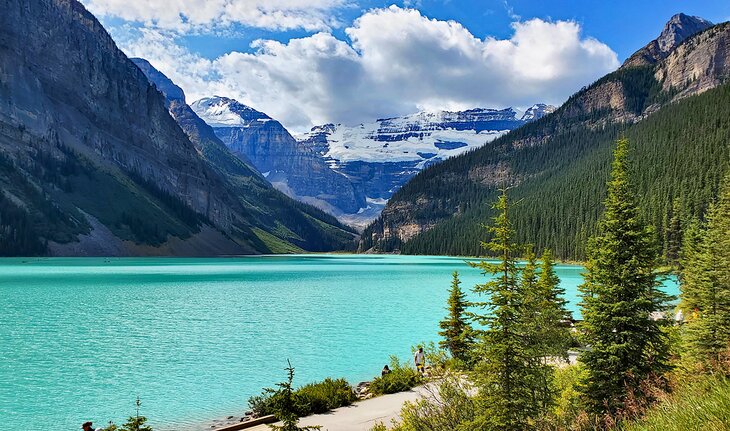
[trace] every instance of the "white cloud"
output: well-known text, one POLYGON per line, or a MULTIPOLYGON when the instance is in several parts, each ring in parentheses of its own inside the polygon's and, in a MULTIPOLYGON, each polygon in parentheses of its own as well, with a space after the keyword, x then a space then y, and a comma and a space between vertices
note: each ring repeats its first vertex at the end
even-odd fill
POLYGON ((560 104, 574 91, 619 66, 617 56, 608 46, 594 39, 581 36, 581 27, 570 21, 549 22, 538 19, 514 22, 514 34, 509 39, 477 38, 458 22, 429 19, 416 10, 393 7, 368 11, 345 30, 350 42, 340 40, 325 32, 283 43, 267 40, 255 41, 253 53, 232 52, 210 61, 189 52, 175 44, 174 38, 155 31, 145 31, 142 38, 126 45, 125 49, 131 54, 147 58, 186 90, 189 101, 214 94, 236 98, 281 120, 286 126, 299 130, 327 122, 354 124, 380 117, 407 114, 420 109, 462 109, 474 107, 525 107, 537 102, 560 104))
POLYGON ((328 13, 334 8, 345 5, 344 0, 81 0, 91 12, 98 16, 113 16, 127 21, 140 22, 149 27, 177 31, 208 30, 226 27, 235 24, 277 30, 295 29, 300 28, 311 31, 327 29, 337 25, 337 21, 328 13))

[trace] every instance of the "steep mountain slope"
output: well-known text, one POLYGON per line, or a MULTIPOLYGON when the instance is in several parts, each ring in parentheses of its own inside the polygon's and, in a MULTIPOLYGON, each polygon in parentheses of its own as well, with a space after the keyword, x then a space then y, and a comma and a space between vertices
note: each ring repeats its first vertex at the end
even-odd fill
MULTIPOLYGON (((491 214, 489 207, 497 188, 511 185, 513 197, 521 202, 513 211, 522 241, 534 242, 538 248, 550 247, 562 258, 582 258, 585 241, 592 232, 601 210, 613 141, 623 134, 631 139, 644 217, 662 232, 672 214, 673 200, 677 200, 682 218, 701 217, 714 194, 730 158, 730 121, 726 113, 730 100, 730 90, 726 84, 729 69, 730 25, 725 23, 707 29, 680 42, 656 64, 626 65, 577 93, 554 113, 514 131, 473 152, 451 159, 423 171, 392 197, 381 217, 362 234, 361 250, 400 251, 408 253, 459 254, 480 254, 479 242, 485 235, 479 227, 491 214)), ((677 15, 666 25, 662 38, 667 36, 687 16, 677 15)), ((673 37, 678 41, 687 34, 677 32, 673 37)))
POLYGON ((165 97, 169 111, 206 161, 226 180, 230 190, 238 197, 246 211, 267 233, 263 234, 257 229, 253 230, 267 245, 268 251, 290 251, 292 245, 315 251, 336 250, 351 247, 353 241, 351 229, 342 225, 332 216, 316 208, 297 202, 274 189, 268 181, 241 155, 235 156, 216 135, 214 129, 201 119, 186 102, 183 90, 144 59, 136 58, 132 60, 165 97), (271 244, 276 245, 280 240, 285 242, 276 246, 271 244))
POLYGON ((365 205, 364 197, 356 191, 346 176, 332 170, 316 153, 295 140, 287 130, 277 121, 260 112, 231 99, 220 97, 212 97, 199 100, 191 104, 192 109, 213 128, 216 134, 231 151, 242 159, 250 162, 278 189, 299 200, 313 204, 337 214, 343 212, 356 212, 365 205))
POLYGON ((368 206, 357 214, 350 214, 347 219, 357 224, 373 220, 381 211, 385 203, 398 189, 423 168, 479 147, 514 129, 539 118, 554 110, 552 106, 538 104, 528 109, 520 118, 512 108, 500 110, 492 109, 475 109, 458 112, 439 111, 435 112, 421 112, 409 116, 385 119, 353 127, 331 124, 315 127, 308 133, 298 136, 299 140, 321 155, 333 169, 346 175, 367 196, 368 206))
POLYGON ((271 232, 284 230, 273 214, 265 214, 269 225, 260 224, 259 218, 244 207, 225 179, 202 156, 169 113, 164 99, 140 70, 117 47, 98 21, 77 0, 4 0, 0 20, 0 193, 0 253, 7 255, 54 254, 184 254, 188 255, 269 252, 274 242, 280 247, 320 249, 334 242, 343 246, 342 237, 329 231, 340 229, 307 213, 302 215, 325 241, 313 245, 297 234, 287 234, 299 243, 274 237, 271 232))

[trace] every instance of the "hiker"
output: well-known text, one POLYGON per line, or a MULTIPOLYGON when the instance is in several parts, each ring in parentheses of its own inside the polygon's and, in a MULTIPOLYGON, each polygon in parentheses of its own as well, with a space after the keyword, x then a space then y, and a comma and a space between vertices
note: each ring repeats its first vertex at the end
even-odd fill
POLYGON ((84 431, 95 431, 95 429, 91 426, 93 425, 91 421, 89 421, 82 424, 81 429, 84 431))
POLYGON ((385 376, 386 375, 391 373, 391 370, 390 370, 388 365, 386 364, 381 372, 381 377, 385 376))
POLYGON ((418 351, 415 353, 414 358, 415 365, 417 370, 422 374, 424 373, 425 361, 425 355, 422 347, 419 347, 418 351))

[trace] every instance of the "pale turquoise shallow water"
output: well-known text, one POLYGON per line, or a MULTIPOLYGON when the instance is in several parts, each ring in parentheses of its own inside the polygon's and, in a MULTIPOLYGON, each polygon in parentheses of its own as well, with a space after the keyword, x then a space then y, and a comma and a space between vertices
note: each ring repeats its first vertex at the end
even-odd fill
MULTIPOLYGON (((282 379, 287 357, 296 368, 296 383, 300 384, 330 376, 347 378, 353 383, 377 374, 392 353, 409 359, 410 346, 424 340, 435 340, 453 270, 461 271, 465 289, 485 279, 479 272, 466 266, 461 258, 437 257, 333 255, 307 255, 204 259, 147 258, 113 259, 94 258, 0 259, 0 422, 2 429, 76 430, 84 420, 93 420, 97 426, 132 415, 135 396, 142 397, 142 413, 161 429, 207 429, 210 421, 245 412, 247 397, 282 379)), ((565 265, 557 268, 571 308, 575 311, 582 267, 565 265)), ((676 284, 668 281, 668 292, 676 294, 676 284)))

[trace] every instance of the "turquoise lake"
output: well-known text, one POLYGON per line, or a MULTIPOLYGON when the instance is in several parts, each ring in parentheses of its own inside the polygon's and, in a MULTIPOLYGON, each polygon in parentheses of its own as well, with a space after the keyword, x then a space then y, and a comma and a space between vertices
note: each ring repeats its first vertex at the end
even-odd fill
MULTIPOLYGON (((486 279, 477 271, 466 266, 463 259, 443 257, 335 255, 302 255, 204 259, 158 258, 84 258, 0 259, 0 422, 4 429, 76 430, 87 419, 101 427, 112 419, 118 424, 134 413, 134 400, 138 395, 142 401, 141 411, 158 431, 208 429, 212 421, 245 412, 248 397, 284 378, 287 357, 296 369, 295 383, 299 385, 329 376, 346 378, 353 383, 374 377, 393 354, 409 360, 411 346, 422 341, 437 340, 438 322, 442 317, 453 270, 459 270, 465 290, 486 279)), ((577 310, 577 287, 581 282, 581 266, 560 265, 557 269, 572 310, 577 310)), ((668 293, 677 294, 676 282, 666 282, 668 293)))

